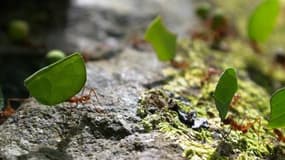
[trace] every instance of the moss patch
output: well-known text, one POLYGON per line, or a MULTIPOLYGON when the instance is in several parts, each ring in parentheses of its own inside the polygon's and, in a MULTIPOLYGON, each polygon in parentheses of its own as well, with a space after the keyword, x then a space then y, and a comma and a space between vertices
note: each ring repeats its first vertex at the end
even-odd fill
POLYGON ((142 97, 138 111, 138 114, 143 118, 142 123, 147 131, 154 130, 159 130, 163 132, 170 138, 177 140, 185 151, 184 156, 190 159, 250 159, 267 158, 272 157, 272 152, 278 143, 272 131, 267 126, 267 120, 269 113, 269 94, 266 89, 260 86, 250 79, 249 74, 246 68, 254 62, 254 56, 251 57, 246 55, 251 50, 247 48, 239 48, 236 46, 241 46, 239 41, 233 41, 233 50, 229 53, 214 51, 209 50, 206 44, 200 41, 191 41, 185 40, 180 43, 182 55, 189 57, 190 67, 186 70, 182 71, 171 68, 167 68, 163 71, 166 76, 173 76, 175 77, 166 84, 159 88, 153 89, 145 93, 142 97), (229 115, 239 124, 245 125, 248 123, 255 122, 253 126, 249 129, 247 133, 242 133, 241 131, 232 129, 229 125, 223 125, 219 118, 212 95, 221 72, 227 66, 236 67, 238 71, 239 85, 238 95, 235 101, 231 106, 229 115), (202 117, 206 118, 209 124, 209 128, 205 128, 194 130, 180 121, 178 113, 173 110, 174 105, 178 106, 181 111, 188 112, 193 111, 197 112, 198 117, 202 117), (209 69, 218 71, 215 74, 209 75, 209 69), (246 54, 242 51, 248 51, 246 54), (240 51, 236 52, 235 48, 240 51))

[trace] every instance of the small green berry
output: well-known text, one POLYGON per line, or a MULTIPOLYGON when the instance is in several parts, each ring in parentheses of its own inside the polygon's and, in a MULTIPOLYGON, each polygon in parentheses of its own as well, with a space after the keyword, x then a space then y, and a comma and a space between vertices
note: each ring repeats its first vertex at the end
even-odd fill
POLYGON ((27 39, 27 38, 29 34, 29 25, 26 21, 20 20, 15 20, 11 21, 9 25, 9 29, 8 33, 11 39, 15 41, 21 41, 27 39))
POLYGON ((197 16, 203 20, 207 19, 208 18, 211 7, 209 3, 200 3, 197 7, 195 12, 197 16))
POLYGON ((65 57, 66 56, 65 53, 60 50, 52 50, 48 52, 46 56, 46 58, 49 64, 53 63, 65 57))

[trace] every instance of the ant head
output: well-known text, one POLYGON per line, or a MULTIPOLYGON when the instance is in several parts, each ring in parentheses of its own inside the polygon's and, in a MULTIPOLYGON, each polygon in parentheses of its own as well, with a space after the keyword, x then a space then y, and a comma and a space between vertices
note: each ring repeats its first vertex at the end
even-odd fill
POLYGON ((83 96, 82 99, 83 100, 85 101, 90 99, 90 96, 83 96))

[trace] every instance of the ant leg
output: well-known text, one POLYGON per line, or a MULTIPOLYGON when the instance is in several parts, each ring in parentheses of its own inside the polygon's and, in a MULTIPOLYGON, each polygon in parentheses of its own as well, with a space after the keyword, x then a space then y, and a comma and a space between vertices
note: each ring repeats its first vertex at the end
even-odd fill
POLYGON ((8 98, 7 100, 7 104, 4 110, 1 112, 0 117, 4 117, 8 118, 9 117, 16 112, 14 108, 12 107, 11 102, 11 101, 15 101, 19 102, 19 101, 21 102, 27 100, 24 98, 8 98))
MULTIPOLYGON (((95 88, 91 89, 88 96, 91 96, 91 93, 95 93, 94 94, 99 105, 102 106, 101 102, 100 102, 95 89, 93 89, 95 88)), ((104 110, 99 108, 94 105, 96 112, 101 113, 105 113, 104 110)))
POLYGON ((254 129, 254 131, 258 137, 258 146, 260 146, 260 141, 261 143, 260 139, 260 135, 261 123, 261 119, 259 117, 256 119, 255 120, 253 123, 259 122, 258 123, 258 129, 256 132, 254 129))
POLYGON ((27 100, 27 98, 8 98, 7 101, 7 106, 5 106, 13 109, 12 106, 11 102, 13 101, 16 102, 23 102, 27 100))
POLYGON ((226 130, 226 133, 222 135, 223 137, 223 139, 229 138, 228 137, 231 133, 232 132, 232 128, 231 124, 228 132, 226 130))
POLYGON ((25 102, 23 101, 27 100, 27 98, 8 98, 7 101, 9 102, 13 101, 18 102, 25 102))
POLYGON ((83 96, 85 91, 86 87, 82 87, 84 88, 81 90, 81 95, 79 96, 83 96))
POLYGON ((91 93, 95 93, 94 94, 99 105, 102 106, 101 102, 100 102, 95 89, 96 88, 92 88, 89 92, 89 94, 87 95, 91 96, 91 93))

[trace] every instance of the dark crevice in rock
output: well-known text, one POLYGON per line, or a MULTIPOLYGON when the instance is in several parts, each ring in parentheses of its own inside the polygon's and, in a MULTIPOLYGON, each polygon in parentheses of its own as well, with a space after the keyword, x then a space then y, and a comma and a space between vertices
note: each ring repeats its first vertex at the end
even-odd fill
POLYGON ((151 89, 162 85, 167 84, 167 82, 168 82, 174 79, 174 76, 168 76, 162 79, 158 80, 148 83, 142 85, 143 87, 147 89, 151 89))
POLYGON ((122 123, 119 121, 113 119, 115 118, 111 118, 109 119, 108 117, 100 118, 95 119, 97 118, 86 117, 84 120, 84 122, 90 129, 95 138, 102 138, 114 140, 118 140, 122 139, 131 134, 131 131, 130 131, 124 127, 122 123))
POLYGON ((60 141, 57 145, 58 150, 63 151, 65 151, 68 146, 68 144, 72 141, 71 139, 75 136, 81 133, 84 127, 85 127, 85 123, 84 123, 83 119, 81 119, 78 125, 76 125, 70 129, 69 129, 67 133, 66 133, 61 137, 63 137, 61 141, 61 143, 60 141))
POLYGON ((88 57, 90 55, 87 55, 88 60, 89 61, 96 61, 105 60, 109 60, 114 58, 118 56, 122 53, 121 51, 123 50, 119 49, 117 50, 113 50, 105 52, 103 52, 105 53, 97 56, 92 56, 88 57))

